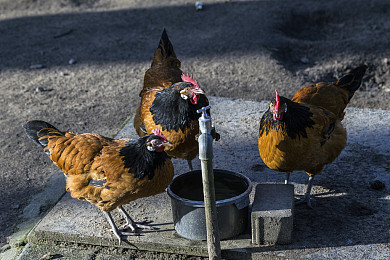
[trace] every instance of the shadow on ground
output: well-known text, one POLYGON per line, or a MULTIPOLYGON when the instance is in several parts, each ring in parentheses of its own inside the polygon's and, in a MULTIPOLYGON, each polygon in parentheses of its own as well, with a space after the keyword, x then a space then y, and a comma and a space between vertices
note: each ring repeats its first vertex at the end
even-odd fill
MULTIPOLYGON (((127 63, 145 61, 150 61, 156 44, 152 39, 158 39, 163 27, 167 29, 179 58, 188 58, 202 56, 216 56, 227 53, 259 53, 268 52, 287 69, 293 72, 309 67, 324 59, 346 55, 365 55, 387 48, 387 41, 377 37, 378 32, 388 31, 390 24, 382 20, 390 11, 390 3, 382 1, 355 3, 340 1, 332 5, 308 1, 296 1, 295 8, 291 9, 291 3, 268 1, 240 1, 205 4, 204 11, 196 12, 192 4, 151 8, 139 8, 109 11, 76 13, 63 13, 51 15, 22 17, 3 20, 0 23, 0 32, 4 37, 0 38, 1 54, 0 69, 26 68, 35 64, 41 64, 46 67, 66 65, 71 58, 75 58, 80 63, 101 64, 113 62, 127 63), (367 24, 364 18, 370 16, 379 17, 367 24)), ((324 80, 334 80, 330 75, 325 75, 324 80)))

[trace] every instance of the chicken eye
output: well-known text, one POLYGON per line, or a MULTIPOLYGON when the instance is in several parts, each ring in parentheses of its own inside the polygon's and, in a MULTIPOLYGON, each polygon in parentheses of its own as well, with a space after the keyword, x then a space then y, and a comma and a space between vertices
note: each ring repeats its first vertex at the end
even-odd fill
POLYGON ((155 150, 153 146, 152 141, 150 141, 146 143, 146 146, 148 151, 154 151, 155 150))

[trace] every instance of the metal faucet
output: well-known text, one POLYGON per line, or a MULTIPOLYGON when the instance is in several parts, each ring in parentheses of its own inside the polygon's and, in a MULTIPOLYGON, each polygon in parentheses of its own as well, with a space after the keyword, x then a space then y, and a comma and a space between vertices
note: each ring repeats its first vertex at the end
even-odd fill
POLYGON ((206 110, 210 109, 210 105, 197 110, 197 113, 201 113, 202 114, 200 118, 198 119, 199 123, 199 126, 201 134, 198 139, 199 145, 199 159, 202 161, 208 161, 213 159, 213 145, 212 147, 213 139, 211 133, 212 126, 211 121, 211 117, 207 114, 206 110))
POLYGON ((205 214, 206 219, 207 239, 209 258, 214 260, 221 259, 220 237, 219 234, 217 214, 214 182, 213 165, 212 161, 213 157, 213 138, 211 134, 212 125, 211 122, 211 118, 206 112, 206 110, 210 109, 210 105, 197 110, 197 113, 202 113, 201 117, 198 120, 201 134, 198 139, 199 145, 199 158, 201 161, 202 178, 204 198, 205 214))

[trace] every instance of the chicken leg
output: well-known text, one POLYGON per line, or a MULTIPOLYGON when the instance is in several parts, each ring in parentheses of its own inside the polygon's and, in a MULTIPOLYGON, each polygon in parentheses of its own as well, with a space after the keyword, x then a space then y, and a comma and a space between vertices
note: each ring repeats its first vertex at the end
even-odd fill
POLYGON ((285 184, 289 184, 290 176, 290 174, 292 173, 288 172, 286 174, 285 180, 285 184))
POLYGON ((188 160, 190 159, 187 160, 190 171, 194 170, 193 169, 192 162, 192 160, 188 160))
POLYGON ((122 240, 120 235, 119 232, 119 231, 114 222, 110 213, 108 212, 103 211, 104 214, 112 228, 112 232, 113 231, 115 236, 118 238, 119 244, 120 245, 122 240))
POLYGON ((309 178, 305 194, 303 199, 299 200, 296 204, 296 205, 300 205, 301 204, 306 203, 309 208, 313 208, 311 204, 311 196, 312 182, 314 177, 313 176, 309 176, 309 178))

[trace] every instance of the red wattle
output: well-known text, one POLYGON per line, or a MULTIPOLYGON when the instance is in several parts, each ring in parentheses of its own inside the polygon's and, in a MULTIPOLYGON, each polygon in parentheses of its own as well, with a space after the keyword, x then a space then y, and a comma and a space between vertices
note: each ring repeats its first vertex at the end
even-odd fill
POLYGON ((195 105, 195 103, 196 105, 200 97, 198 96, 200 95, 195 95, 197 94, 193 95, 190 101, 191 101, 191 103, 195 105))

